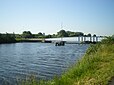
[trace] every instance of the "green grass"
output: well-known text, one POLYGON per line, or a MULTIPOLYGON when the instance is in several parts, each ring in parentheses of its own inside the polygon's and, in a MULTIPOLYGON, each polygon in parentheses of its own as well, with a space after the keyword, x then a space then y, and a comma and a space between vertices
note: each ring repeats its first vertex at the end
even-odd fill
POLYGON ((17 42, 19 42, 23 40, 25 40, 25 38, 15 38, 17 42))
POLYGON ((58 78, 59 77, 56 77, 53 79, 49 81, 39 81, 38 83, 37 79, 33 78, 31 78, 25 81, 24 80, 22 85, 107 85, 109 80, 114 76, 114 44, 112 43, 107 43, 109 44, 105 43, 106 44, 102 43, 100 43, 102 44, 98 44, 90 45, 90 46, 83 57, 82 58, 81 60, 72 67, 68 69, 68 71, 66 72, 58 78))
MULTIPOLYGON (((89 48, 87 52, 77 65, 74 66, 74 68, 72 68, 72 70, 67 73, 66 72, 66 76, 74 80, 73 85, 107 85, 108 82, 113 75, 114 77, 114 45, 108 45, 110 46, 104 45, 100 45, 98 49, 97 47, 97 50, 93 49, 94 47, 94 46, 89 48), (94 51, 89 53, 88 51, 89 51, 90 48, 90 52, 92 50, 94 51)), ((97 46, 96 44, 95 48, 97 46)))

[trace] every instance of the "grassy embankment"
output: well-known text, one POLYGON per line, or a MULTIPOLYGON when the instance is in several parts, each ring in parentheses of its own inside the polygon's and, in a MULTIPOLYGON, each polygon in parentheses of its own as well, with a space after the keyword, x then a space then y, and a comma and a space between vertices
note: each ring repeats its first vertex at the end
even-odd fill
POLYGON ((16 38, 16 42, 44 42, 44 39, 42 38, 38 38, 40 39, 36 38, 16 38))
POLYGON ((114 77, 114 45, 114 41, 110 40, 112 39, 110 38, 106 40, 101 41, 103 42, 102 43, 94 44, 95 45, 90 45, 90 46, 81 60, 79 60, 79 62, 71 68, 59 78, 57 78, 57 77, 50 81, 42 81, 38 82, 35 78, 30 78, 22 83, 20 84, 23 85, 107 85, 109 80, 110 80, 113 75, 114 77))

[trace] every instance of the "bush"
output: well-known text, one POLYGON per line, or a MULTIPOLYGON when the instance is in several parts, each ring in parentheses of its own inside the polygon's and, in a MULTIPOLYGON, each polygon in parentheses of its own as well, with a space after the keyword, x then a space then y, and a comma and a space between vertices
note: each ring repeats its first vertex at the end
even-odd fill
POLYGON ((103 44, 114 44, 114 38, 112 37, 107 37, 100 42, 103 44))

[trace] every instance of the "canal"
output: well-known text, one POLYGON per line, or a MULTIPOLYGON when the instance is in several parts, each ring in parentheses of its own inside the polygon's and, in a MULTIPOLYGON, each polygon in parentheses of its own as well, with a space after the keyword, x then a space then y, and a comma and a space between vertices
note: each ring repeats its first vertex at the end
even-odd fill
POLYGON ((67 44, 64 46, 56 46, 52 43, 15 43, 13 44, 0 44, 0 85, 4 84, 5 83, 9 83, 9 85, 14 85, 17 79, 23 79, 32 74, 33 74, 39 79, 52 79, 55 75, 59 76, 64 72, 71 66, 79 59, 80 59, 85 52, 89 45, 85 44, 67 44))

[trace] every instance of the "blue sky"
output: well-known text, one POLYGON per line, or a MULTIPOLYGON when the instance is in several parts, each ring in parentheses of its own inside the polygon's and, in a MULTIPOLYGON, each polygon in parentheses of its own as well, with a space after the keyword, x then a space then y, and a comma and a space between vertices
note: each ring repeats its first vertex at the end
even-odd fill
POLYGON ((43 32, 47 34, 51 34, 55 33, 60 30, 61 30, 61 23, 63 23, 63 29, 66 30, 74 31, 78 32, 80 31, 85 33, 86 34, 90 33, 100 35, 110 35, 114 34, 114 0, 0 0, 0 33, 10 32, 10 33, 14 32, 17 33, 21 33, 24 31, 30 31, 33 33, 43 32))

